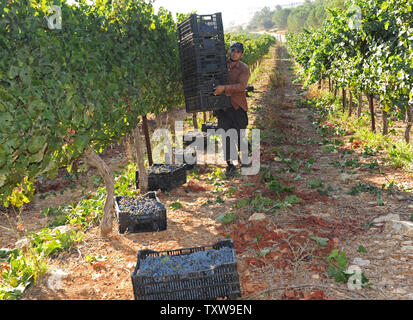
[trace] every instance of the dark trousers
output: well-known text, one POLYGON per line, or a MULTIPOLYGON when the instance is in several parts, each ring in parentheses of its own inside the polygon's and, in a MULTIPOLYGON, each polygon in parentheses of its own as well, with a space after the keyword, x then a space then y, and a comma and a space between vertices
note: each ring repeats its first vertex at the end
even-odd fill
MULTIPOLYGON (((228 136, 226 136, 224 155, 226 161, 228 162, 232 160, 239 160, 238 153, 241 150, 241 138, 240 129, 246 129, 248 124, 248 119, 247 112, 242 109, 241 107, 236 110, 232 107, 225 110, 220 110, 215 112, 218 119, 218 128, 226 131, 230 129, 235 129, 237 133, 237 141, 235 141, 228 136), (233 155, 237 154, 237 158, 231 158, 231 148, 233 151, 233 155), (237 153, 236 149, 234 148, 239 148, 237 153)), ((248 148, 250 151, 250 146, 248 141, 248 148)))

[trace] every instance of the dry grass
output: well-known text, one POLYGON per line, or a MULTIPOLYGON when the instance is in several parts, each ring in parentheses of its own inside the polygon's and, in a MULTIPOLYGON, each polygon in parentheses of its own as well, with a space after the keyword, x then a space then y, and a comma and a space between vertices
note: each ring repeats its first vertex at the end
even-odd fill
POLYGON ((318 85, 316 84, 312 85, 307 89, 307 97, 311 99, 312 98, 320 99, 323 95, 323 91, 318 89, 318 85))
POLYGON ((280 70, 276 69, 275 68, 272 74, 271 73, 269 80, 270 78, 271 87, 277 89, 286 85, 286 80, 285 76, 280 70))

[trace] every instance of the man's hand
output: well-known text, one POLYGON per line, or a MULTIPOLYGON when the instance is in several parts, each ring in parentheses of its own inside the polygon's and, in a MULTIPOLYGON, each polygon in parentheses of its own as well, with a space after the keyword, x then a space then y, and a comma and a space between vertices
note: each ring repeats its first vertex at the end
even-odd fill
POLYGON ((218 95, 222 94, 225 90, 225 86, 221 85, 218 85, 215 90, 214 93, 214 95, 218 95))

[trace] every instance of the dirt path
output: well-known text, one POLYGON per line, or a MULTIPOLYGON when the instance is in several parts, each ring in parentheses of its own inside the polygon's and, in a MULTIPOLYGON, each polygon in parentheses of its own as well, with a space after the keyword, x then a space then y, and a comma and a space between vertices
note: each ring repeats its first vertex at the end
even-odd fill
MULTIPOLYGON (((280 210, 265 219, 266 232, 256 230, 262 236, 259 247, 250 244, 244 235, 245 229, 253 228, 250 223, 240 224, 232 228, 235 240, 244 239, 245 262, 251 282, 251 298, 266 299, 326 298, 333 299, 413 299, 412 264, 413 254, 412 239, 404 233, 393 230, 393 222, 373 223, 377 219, 397 219, 408 221, 412 210, 413 196, 403 193, 383 194, 383 203, 379 203, 377 195, 365 191, 350 195, 360 183, 370 186, 370 190, 380 189, 383 183, 389 184, 392 180, 403 183, 412 183, 411 175, 380 165, 381 173, 332 165, 345 160, 346 145, 333 152, 323 149, 323 138, 309 119, 317 118, 317 114, 307 108, 297 108, 303 95, 299 87, 291 83, 291 64, 284 50, 280 50, 280 59, 276 61, 277 69, 288 75, 287 85, 268 93, 259 104, 263 105, 259 115, 262 128, 266 133, 261 145, 267 151, 260 164, 268 167, 266 175, 273 174, 282 184, 294 188, 294 194, 304 201, 286 210, 280 210), (328 264, 325 259, 333 249, 344 250, 349 261, 346 267, 358 265, 372 285, 361 290, 349 290, 346 283, 336 282, 327 275, 328 264), (270 252, 261 259, 252 253, 263 248, 270 248, 270 252), (320 245, 312 237, 329 238, 326 248, 320 245), (359 252, 361 245, 368 252, 359 252)), ((350 156, 361 162, 367 162, 358 151, 350 156)), ((382 163, 381 158, 370 156, 369 161, 377 160, 382 163)), ((340 137, 329 137, 347 141, 349 137, 340 137)), ((271 191, 266 195, 271 198, 271 191)))
MULTIPOLYGON (((24 299, 134 299, 130 275, 136 264, 136 254, 141 249, 164 250, 206 245, 229 236, 234 240, 242 289, 242 299, 413 299, 412 260, 412 239, 390 227, 391 223, 372 224, 373 219, 391 214, 398 215, 400 220, 408 220, 413 202, 405 194, 383 195, 384 205, 378 205, 377 196, 368 192, 360 192, 354 196, 346 193, 360 182, 380 187, 383 182, 393 180, 411 182, 411 178, 402 172, 383 167, 382 174, 348 168, 344 171, 330 163, 343 162, 343 150, 338 149, 337 153, 327 151, 319 144, 323 139, 309 119, 317 116, 311 109, 296 107, 303 96, 299 86, 291 84, 291 64, 284 50, 272 48, 271 57, 262 61, 262 74, 254 85, 257 92, 248 100, 251 108, 249 119, 251 126, 261 129, 261 172, 255 176, 238 176, 228 182, 221 174, 222 165, 199 166, 199 172, 188 176, 188 183, 168 194, 158 194, 168 210, 168 229, 162 232, 119 235, 115 226, 112 235, 105 239, 100 237, 98 227, 92 228, 81 245, 50 260, 50 272, 24 294, 24 299), (373 285, 359 290, 349 290, 346 283, 336 282, 327 274, 328 264, 325 260, 333 249, 345 250, 349 265, 362 264, 361 269, 373 285), (275 65, 286 77, 286 84, 277 88, 272 87, 277 81, 272 72, 275 65), (86 255, 102 256, 104 261, 93 265, 86 261, 86 255), (59 270, 67 274, 56 283, 51 281, 54 270, 59 270), (233 219, 223 226, 217 219, 228 212, 233 219), (183 208, 173 210, 168 206, 178 200, 183 208), (361 244, 367 252, 357 252, 361 244)), ((353 159, 361 154, 352 154, 353 159)))

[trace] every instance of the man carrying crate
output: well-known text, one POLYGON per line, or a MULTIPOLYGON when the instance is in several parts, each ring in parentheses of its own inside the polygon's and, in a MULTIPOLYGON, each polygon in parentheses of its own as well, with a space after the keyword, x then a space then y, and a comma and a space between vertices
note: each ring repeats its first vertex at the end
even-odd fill
MULTIPOLYGON (((248 124, 248 114, 247 116, 248 106, 245 91, 249 80, 250 74, 248 65, 241 61, 244 51, 243 43, 237 42, 231 45, 229 53, 230 57, 227 61, 228 74, 229 78, 229 85, 220 85, 216 87, 214 94, 217 95, 224 93, 228 96, 230 96, 232 107, 216 111, 215 113, 218 119, 218 127, 223 129, 226 131, 230 129, 235 129, 238 136, 237 138, 238 152, 234 151, 231 154, 231 149, 236 150, 235 141, 226 136, 225 151, 225 159, 227 163, 226 176, 230 177, 235 174, 236 169, 232 161, 242 159, 245 155, 240 158, 238 154, 241 149, 241 129, 246 129, 248 124), (237 158, 231 158, 231 156, 236 154, 237 158)), ((248 142, 248 150, 250 146, 248 142)), ((242 162, 242 166, 246 165, 242 162)))

